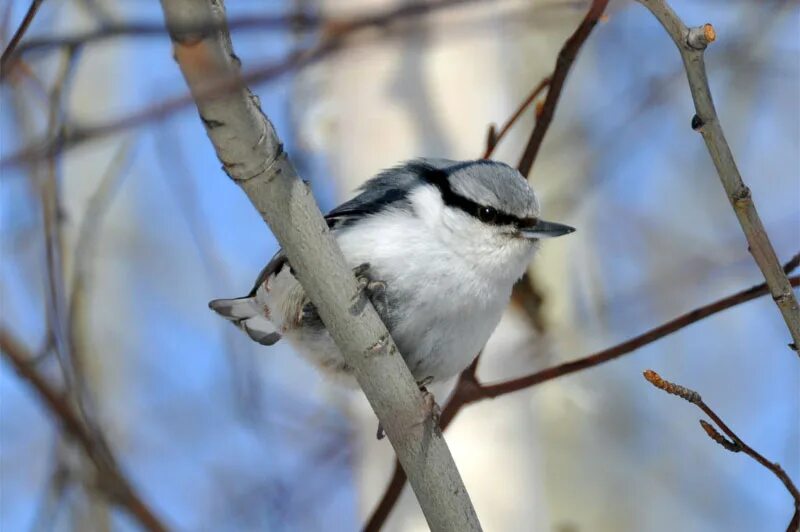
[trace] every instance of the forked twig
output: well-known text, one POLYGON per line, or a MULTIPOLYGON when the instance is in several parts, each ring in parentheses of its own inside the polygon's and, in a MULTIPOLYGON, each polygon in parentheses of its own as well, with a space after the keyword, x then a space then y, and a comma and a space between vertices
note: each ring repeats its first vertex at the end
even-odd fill
POLYGON ((800 493, 790 478, 779 464, 770 461, 747 444, 732 430, 723 421, 716 412, 703 401, 699 393, 690 389, 663 379, 659 374, 652 370, 645 370, 644 375, 645 379, 658 388, 670 394, 675 395, 695 405, 709 417, 717 428, 712 425, 704 420, 700 420, 701 426, 708 436, 727 450, 733 452, 743 452, 775 475, 784 485, 794 500, 794 513, 786 532, 796 532, 800 513, 800 493), (716 428, 726 435, 724 437, 716 428))

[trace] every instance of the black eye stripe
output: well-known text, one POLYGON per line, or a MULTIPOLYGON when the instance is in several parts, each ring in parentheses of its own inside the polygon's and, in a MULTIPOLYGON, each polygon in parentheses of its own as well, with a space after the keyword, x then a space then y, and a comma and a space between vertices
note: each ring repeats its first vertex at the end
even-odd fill
POLYGON ((453 191, 450 185, 447 172, 423 163, 417 163, 415 168, 420 176, 424 181, 437 187, 441 194, 444 203, 451 207, 457 208, 482 221, 494 225, 512 225, 520 227, 530 227, 536 223, 536 219, 528 218, 523 219, 501 211, 493 207, 481 205, 468 199, 453 191), (482 214, 487 208, 495 211, 490 215, 482 214))

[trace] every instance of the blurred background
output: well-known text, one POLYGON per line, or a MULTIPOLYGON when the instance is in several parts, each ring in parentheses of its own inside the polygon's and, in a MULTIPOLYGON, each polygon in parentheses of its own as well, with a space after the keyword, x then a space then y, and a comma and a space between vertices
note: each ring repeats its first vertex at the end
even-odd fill
MULTIPOLYGON (((208 299, 243 294, 277 248, 275 240, 242 192, 225 177, 192 105, 153 107, 187 92, 165 33, 98 39, 71 52, 64 48, 30 49, 0 87, 0 149, 4 158, 59 131, 107 123, 148 108, 154 111, 143 123, 80 143, 60 156, 3 168, 0 177, 0 282, 2 322, 34 357, 30 364, 69 398, 79 397, 116 454, 121 468, 151 509, 174 530, 359 530, 383 492, 394 461, 389 442, 375 440, 376 419, 361 395, 329 383, 281 343, 269 349, 255 344, 206 309, 208 299), (66 353, 73 369, 66 382, 58 359, 66 353)), ((445 435, 486 531, 783 531, 792 514, 792 500, 778 480, 745 455, 725 452, 698 428, 699 410, 650 387, 640 376, 645 368, 696 390, 746 442, 800 481, 800 362, 787 348, 788 332, 771 298, 765 297, 721 313, 616 361, 464 409, 445 435)), ((542 301, 534 315, 512 305, 485 350, 478 373, 485 383, 518 376, 608 347, 704 304, 762 281, 700 137, 688 127, 694 110, 677 50, 650 13, 633 1, 614 0, 577 59, 530 180, 542 199, 544 215, 579 228, 573 236, 545 243, 529 275, 542 301)), ((501 124, 554 65, 557 52, 584 15, 589 2, 561 0, 502 0, 454 5, 353 35, 341 50, 314 64, 253 86, 303 177, 309 180, 323 210, 331 209, 376 171, 417 155, 473 159, 483 154, 489 123, 501 124)), ((689 26, 712 21, 719 37, 706 53, 711 86, 728 139, 781 261, 800 251, 800 2, 785 0, 673 0, 672 5, 689 26)), ((5 360, 0 367, 0 530, 138 530, 138 524, 103 497, 86 459, 24 381, 5 360)), ((259 70, 319 41, 322 31, 293 24, 256 24, 260 17, 300 12, 346 19, 399 6, 397 0, 238 0, 226 2, 230 20, 252 22, 231 32, 245 72, 259 70)), ((136 0, 47 0, 22 43, 135 23, 147 27, 163 25, 159 3, 136 0)), ((427 529, 412 493, 407 487, 384 530, 411 531, 427 529)), ((529 109, 493 156, 515 166, 535 120, 529 109)), ((6 0, 0 4, 3 48, 29 8, 29 0, 6 0)), ((443 404, 448 388, 433 392, 443 404)))

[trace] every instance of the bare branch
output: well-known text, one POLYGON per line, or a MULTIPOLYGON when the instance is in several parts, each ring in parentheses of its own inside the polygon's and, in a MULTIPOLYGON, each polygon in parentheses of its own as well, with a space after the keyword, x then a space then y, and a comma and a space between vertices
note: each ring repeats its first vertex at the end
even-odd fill
POLYGON ((162 0, 161 4, 173 39, 175 58, 194 97, 202 121, 226 172, 242 188, 280 242, 308 296, 314 304, 377 415, 407 473, 431 530, 437 531, 454 530, 460 531, 481 530, 476 515, 442 435, 402 357, 373 307, 359 289, 308 188, 298 178, 272 125, 241 78, 228 32, 223 30, 210 35, 182 34, 174 29, 189 24, 215 21, 224 27, 224 5, 220 0, 162 0), (210 96, 206 89, 220 80, 240 80, 237 90, 210 96))
POLYGON ((20 25, 15 32, 12 38, 0 57, 0 80, 4 77, 8 68, 9 61, 19 43, 30 26, 43 2, 43 0, 31 0, 31 3, 20 25))
MULTIPOLYGON (((368 14, 350 19, 334 19, 327 24, 319 42, 309 47, 293 51, 280 60, 260 65, 245 73, 239 73, 234 77, 217 79, 203 86, 203 96, 210 97, 238 91, 242 84, 249 85, 273 80, 289 72, 298 70, 316 62, 343 48, 352 37, 365 30, 384 27, 404 20, 422 16, 439 10, 482 0, 438 0, 434 2, 413 2, 372 14, 368 14)), ((145 124, 173 113, 191 104, 194 100, 193 94, 186 94, 164 100, 126 115, 90 125, 74 125, 63 129, 57 137, 40 139, 0 159, 0 169, 54 155, 93 139, 145 124)), ((218 28, 217 22, 187 21, 183 27, 192 29, 201 28, 218 28)), ((214 31, 190 32, 196 38, 208 35, 214 35, 214 31)), ((178 31, 182 28, 175 27, 171 31, 178 31)), ((194 96, 199 94, 196 89, 194 96)))
MULTIPOLYGON (((445 430, 463 408, 472 403, 518 391, 573 373, 596 366, 623 356, 701 320, 728 309, 770 293, 766 284, 760 284, 695 309, 648 331, 619 344, 585 357, 536 372, 524 377, 489 385, 481 384, 475 376, 474 370, 463 372, 450 399, 443 409, 440 419, 440 427, 445 430)), ((365 531, 376 531, 380 529, 399 498, 403 488, 405 477, 403 471, 396 464, 389 484, 365 527, 365 531)), ((786 265, 788 272, 800 265, 800 254, 793 257, 786 265)), ((800 286, 800 276, 789 278, 792 286, 800 286)))
POLYGON ((713 426, 702 420, 700 422, 703 429, 712 439, 730 451, 745 453, 771 472, 782 482, 794 500, 794 507, 795 511, 786 532, 797 532, 797 516, 800 511, 800 492, 780 465, 767 459, 748 445, 735 433, 727 426, 714 410, 709 407, 695 391, 662 379, 654 370, 645 370, 644 375, 645 379, 655 386, 671 394, 676 395, 699 407, 730 440, 725 439, 713 426))
MULTIPOLYGON (((761 284, 693 310, 627 341, 589 356, 540 371, 527 376, 500 383, 482 386, 482 391, 485 396, 492 398, 511 393, 566 375, 605 363, 620 357, 684 328, 705 318, 737 305, 770 293, 766 284, 761 284)), ((790 279, 791 286, 800 286, 800 276, 795 276, 790 279)))
MULTIPOLYGON (((50 36, 28 40, 18 47, 13 57, 17 58, 31 52, 41 52, 57 48, 66 48, 78 45, 85 45, 121 37, 136 37, 167 36, 167 29, 163 24, 131 21, 131 22, 105 24, 95 29, 58 36, 50 36)), ((326 20, 314 14, 298 12, 286 15, 268 15, 252 14, 229 21, 228 30, 259 30, 263 31, 278 30, 303 30, 320 28, 326 20)), ((196 24, 178 28, 182 33, 212 33, 223 28, 212 24, 196 24)))
POLYGON ((759 216, 751 196, 750 189, 744 184, 721 126, 711 95, 705 68, 704 51, 707 45, 716 39, 716 34, 710 23, 698 28, 688 28, 664 0, 637 0, 656 17, 672 39, 679 51, 683 61, 696 112, 691 127, 701 133, 726 193, 748 242, 749 250, 763 275, 773 298, 781 313, 793 339, 792 347, 800 356, 800 308, 759 216))
POLYGON ((0 327, 0 349, 19 375, 32 386, 47 408, 70 435, 74 438, 97 469, 100 487, 110 500, 123 508, 146 529, 155 532, 165 532, 167 529, 149 507, 139 496, 117 465, 115 459, 109 450, 100 445, 71 404, 44 379, 29 362, 32 356, 17 339, 5 328, 0 327))
MULTIPOLYGON (((214 22, 207 23, 194 21, 175 29, 181 33, 210 34, 225 28, 230 32, 251 30, 270 31, 297 31, 320 30, 324 33, 348 32, 368 26, 375 27, 386 27, 407 18, 411 18, 435 12, 441 9, 462 4, 482 2, 486 0, 439 0, 434 2, 422 1, 406 2, 390 9, 348 18, 326 17, 317 14, 302 11, 286 14, 249 14, 244 17, 230 18, 224 27, 214 22)), ((123 23, 109 23, 88 31, 59 36, 52 36, 29 40, 18 47, 12 57, 18 57, 29 52, 84 45, 125 36, 143 37, 167 35, 167 28, 162 24, 135 21, 123 23)))
POLYGON ((551 123, 567 77, 580 49, 586 41, 608 5, 609 0, 593 0, 584 18, 579 26, 563 45, 557 57, 555 69, 550 80, 547 96, 522 156, 517 166, 522 175, 528 177, 532 168, 546 133, 551 123))

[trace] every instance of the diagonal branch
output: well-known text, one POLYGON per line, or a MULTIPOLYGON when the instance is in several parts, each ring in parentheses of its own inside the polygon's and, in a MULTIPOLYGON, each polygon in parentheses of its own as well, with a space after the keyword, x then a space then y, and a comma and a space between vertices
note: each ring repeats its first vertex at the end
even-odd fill
POLYGON ((21 40, 29 28, 44 0, 31 0, 31 3, 20 25, 15 32, 7 46, 0 57, 0 80, 4 77, 9 66, 9 62, 21 40))
POLYGON ((299 179, 272 125, 241 78, 239 63, 233 52, 230 36, 226 29, 206 34, 182 33, 179 28, 194 24, 218 23, 223 29, 225 21, 224 3, 220 0, 162 0, 161 5, 172 37, 174 56, 191 91, 206 131, 227 174, 241 187, 278 239, 306 293, 313 303, 377 415, 407 474, 432 531, 477 531, 480 525, 457 469, 432 413, 386 328, 356 282, 325 222, 308 187, 299 179), (235 90, 212 94, 206 91, 220 80, 238 80, 235 90))
POLYGON ((567 77, 580 49, 586 41, 608 5, 609 0, 593 0, 584 18, 579 26, 563 45, 557 57, 556 65, 550 80, 546 99, 537 118, 536 123, 517 167, 522 175, 528 177, 532 168, 546 133, 551 123, 567 77))
POLYGON ((664 0, 637 0, 656 17, 677 46, 683 61, 696 111, 691 127, 701 133, 726 193, 748 242, 749 250, 763 275, 770 292, 784 319, 793 340, 791 347, 797 352, 800 347, 800 307, 780 264, 753 202, 749 188, 744 184, 721 126, 711 95, 705 68, 704 55, 705 48, 717 38, 713 27, 709 24, 696 28, 688 28, 664 0))
POLYGON ((69 401, 63 398, 35 369, 31 362, 33 357, 17 339, 5 328, 0 327, 0 349, 21 377, 31 385, 45 405, 78 444, 97 469, 100 489, 107 495, 110 500, 126 510, 143 528, 152 532, 165 532, 167 528, 140 497, 119 468, 109 450, 100 445, 69 401))
POLYGON ((786 532, 796 532, 798 528, 800 512, 800 493, 791 479, 779 464, 770 461, 747 444, 733 431, 727 425, 702 399, 698 392, 665 380, 653 370, 645 370, 644 375, 645 379, 658 388, 670 394, 675 395, 695 405, 705 413, 713 422, 729 439, 724 436, 712 425, 704 420, 700 420, 701 426, 708 436, 727 450, 733 452, 742 452, 749 456, 774 475, 782 482, 794 500, 794 513, 786 532))

